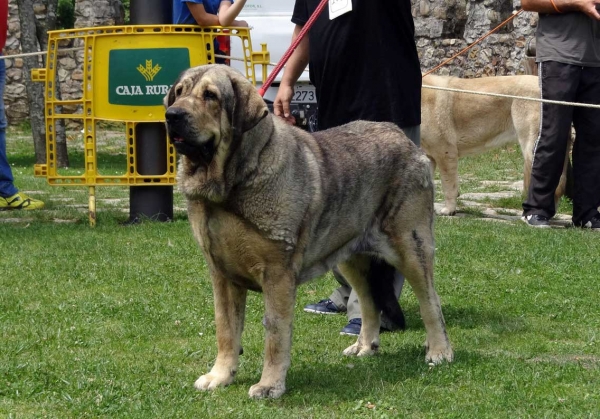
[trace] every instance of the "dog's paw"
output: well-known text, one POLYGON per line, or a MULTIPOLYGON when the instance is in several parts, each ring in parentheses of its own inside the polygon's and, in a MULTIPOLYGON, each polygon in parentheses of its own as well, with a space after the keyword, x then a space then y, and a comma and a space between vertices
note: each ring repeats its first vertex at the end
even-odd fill
POLYGON ((443 207, 440 211, 440 215, 445 216, 454 216, 456 213, 456 208, 447 207, 443 207))
POLYGON ((225 387, 233 382, 233 376, 230 374, 225 374, 221 375, 211 372, 206 374, 199 377, 194 384, 194 387, 198 390, 204 391, 209 390, 213 390, 219 387, 225 387))
POLYGON ((440 364, 444 361, 451 362, 453 361, 454 355, 451 345, 447 345, 439 348, 428 348, 425 359, 427 363, 440 364))
POLYGON ((271 385, 263 385, 259 382, 251 387, 249 390, 249 396, 256 399, 269 398, 275 399, 280 397, 285 391, 285 385, 281 384, 271 385))
POLYGON ((344 350, 343 354, 347 356, 356 356, 360 357, 364 356, 368 356, 376 354, 378 349, 378 345, 365 346, 361 345, 357 342, 344 350))

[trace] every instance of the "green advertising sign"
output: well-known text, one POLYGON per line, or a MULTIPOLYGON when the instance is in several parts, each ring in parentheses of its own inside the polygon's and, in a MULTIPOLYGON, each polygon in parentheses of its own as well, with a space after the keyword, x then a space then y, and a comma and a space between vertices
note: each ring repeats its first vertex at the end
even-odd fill
POLYGON ((188 48, 152 48, 148 49, 125 49, 111 50, 109 54, 109 103, 116 105, 153 106, 161 105, 165 96, 173 83, 182 71, 190 67, 190 57, 188 48))

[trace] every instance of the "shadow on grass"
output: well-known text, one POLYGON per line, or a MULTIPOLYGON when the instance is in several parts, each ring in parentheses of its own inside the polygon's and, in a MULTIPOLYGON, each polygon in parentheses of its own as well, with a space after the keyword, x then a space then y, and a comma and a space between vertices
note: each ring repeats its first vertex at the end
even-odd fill
MULTIPOLYGON (((390 352, 384 352, 372 357, 362 358, 346 357, 340 353, 339 358, 336 363, 326 363, 307 359, 297 355, 292 357, 292 366, 288 372, 286 384, 287 390, 280 402, 292 405, 310 400, 311 404, 333 405, 350 401, 367 400, 383 392, 398 391, 398 397, 402 396, 403 382, 416 380, 441 384, 449 380, 454 374, 451 370, 460 368, 463 363, 486 363, 485 357, 472 352, 464 353, 462 351, 456 352, 454 362, 431 367, 424 361, 425 349, 410 344, 399 348, 389 348, 390 352), (447 377, 440 379, 439 373, 447 377)), ((260 374, 253 377, 245 375, 243 379, 235 381, 234 385, 247 389, 259 380, 260 374)))
POLYGON ((447 326, 458 327, 465 329, 473 329, 482 327, 486 327, 492 329, 497 333, 510 333, 523 332, 528 330, 526 321, 521 317, 501 312, 497 312, 484 309, 480 309, 472 307, 457 307, 447 305, 442 308, 447 326))
POLYGON ((9 157, 9 162, 11 166, 18 167, 29 167, 33 168, 36 162, 35 161, 35 155, 16 154, 11 154, 9 157))
MULTIPOLYGON (((505 312, 490 311, 482 307, 480 308, 469 306, 456 306, 446 303, 442 308, 443 315, 447 326, 452 327, 458 327, 464 329, 473 329, 483 327, 491 328, 498 333, 505 332, 523 332, 528 330, 525 319, 514 315, 510 315, 505 312)), ((420 315, 418 306, 412 304, 402 305, 406 320, 406 331, 421 330, 425 331, 424 325, 420 315)))
MULTIPOLYGON (((123 169, 125 172, 125 159, 124 155, 113 154, 109 153, 97 153, 98 165, 98 169, 101 174, 103 170, 116 169, 123 169)), ((9 157, 9 159, 11 166, 18 167, 32 167, 36 164, 35 155, 23 154, 14 154, 9 157)), ((82 151, 69 152, 69 162, 70 168, 76 169, 79 168, 84 169, 84 155, 82 151)))

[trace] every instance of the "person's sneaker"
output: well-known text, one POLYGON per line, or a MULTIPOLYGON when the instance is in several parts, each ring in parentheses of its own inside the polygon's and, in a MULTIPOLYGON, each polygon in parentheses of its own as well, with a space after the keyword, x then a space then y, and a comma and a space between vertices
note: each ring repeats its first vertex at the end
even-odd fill
MULTIPOLYGON (((357 336, 359 335, 361 330, 362 324, 362 320, 359 318, 355 318, 348 321, 350 322, 340 331, 340 335, 357 336)), ((384 327, 380 327, 380 333, 389 332, 391 330, 384 327)))
POLYGON ((541 228, 550 228, 549 218, 539 214, 530 214, 532 215, 523 216, 522 219, 526 224, 532 227, 541 228))
POLYGON ((587 222, 586 223, 579 226, 580 227, 584 229, 599 230, 600 230, 600 215, 595 215, 597 216, 592 217, 592 219, 587 222))
POLYGON ((44 207, 44 202, 42 201, 31 198, 23 193, 19 192, 14 195, 6 198, 0 197, 0 211, 21 209, 24 210, 33 210, 40 209, 44 207))
POLYGON ((340 309, 333 303, 333 301, 329 299, 324 299, 315 304, 310 304, 304 307, 304 311, 309 313, 324 314, 337 314, 345 311, 340 309))
POLYGON ((360 334, 362 324, 362 320, 359 318, 353 318, 355 319, 350 319, 348 324, 340 331, 340 335, 357 336, 360 334))

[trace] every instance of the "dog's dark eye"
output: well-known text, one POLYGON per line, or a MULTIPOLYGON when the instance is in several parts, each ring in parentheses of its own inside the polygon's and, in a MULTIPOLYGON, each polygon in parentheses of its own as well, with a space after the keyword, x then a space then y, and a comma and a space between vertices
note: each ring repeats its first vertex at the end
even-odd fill
POLYGON ((203 95, 204 100, 214 100, 218 99, 216 94, 213 92, 209 90, 205 90, 203 94, 203 95))
POLYGON ((176 87, 175 94, 178 98, 182 93, 183 88, 180 84, 180 86, 176 87))

